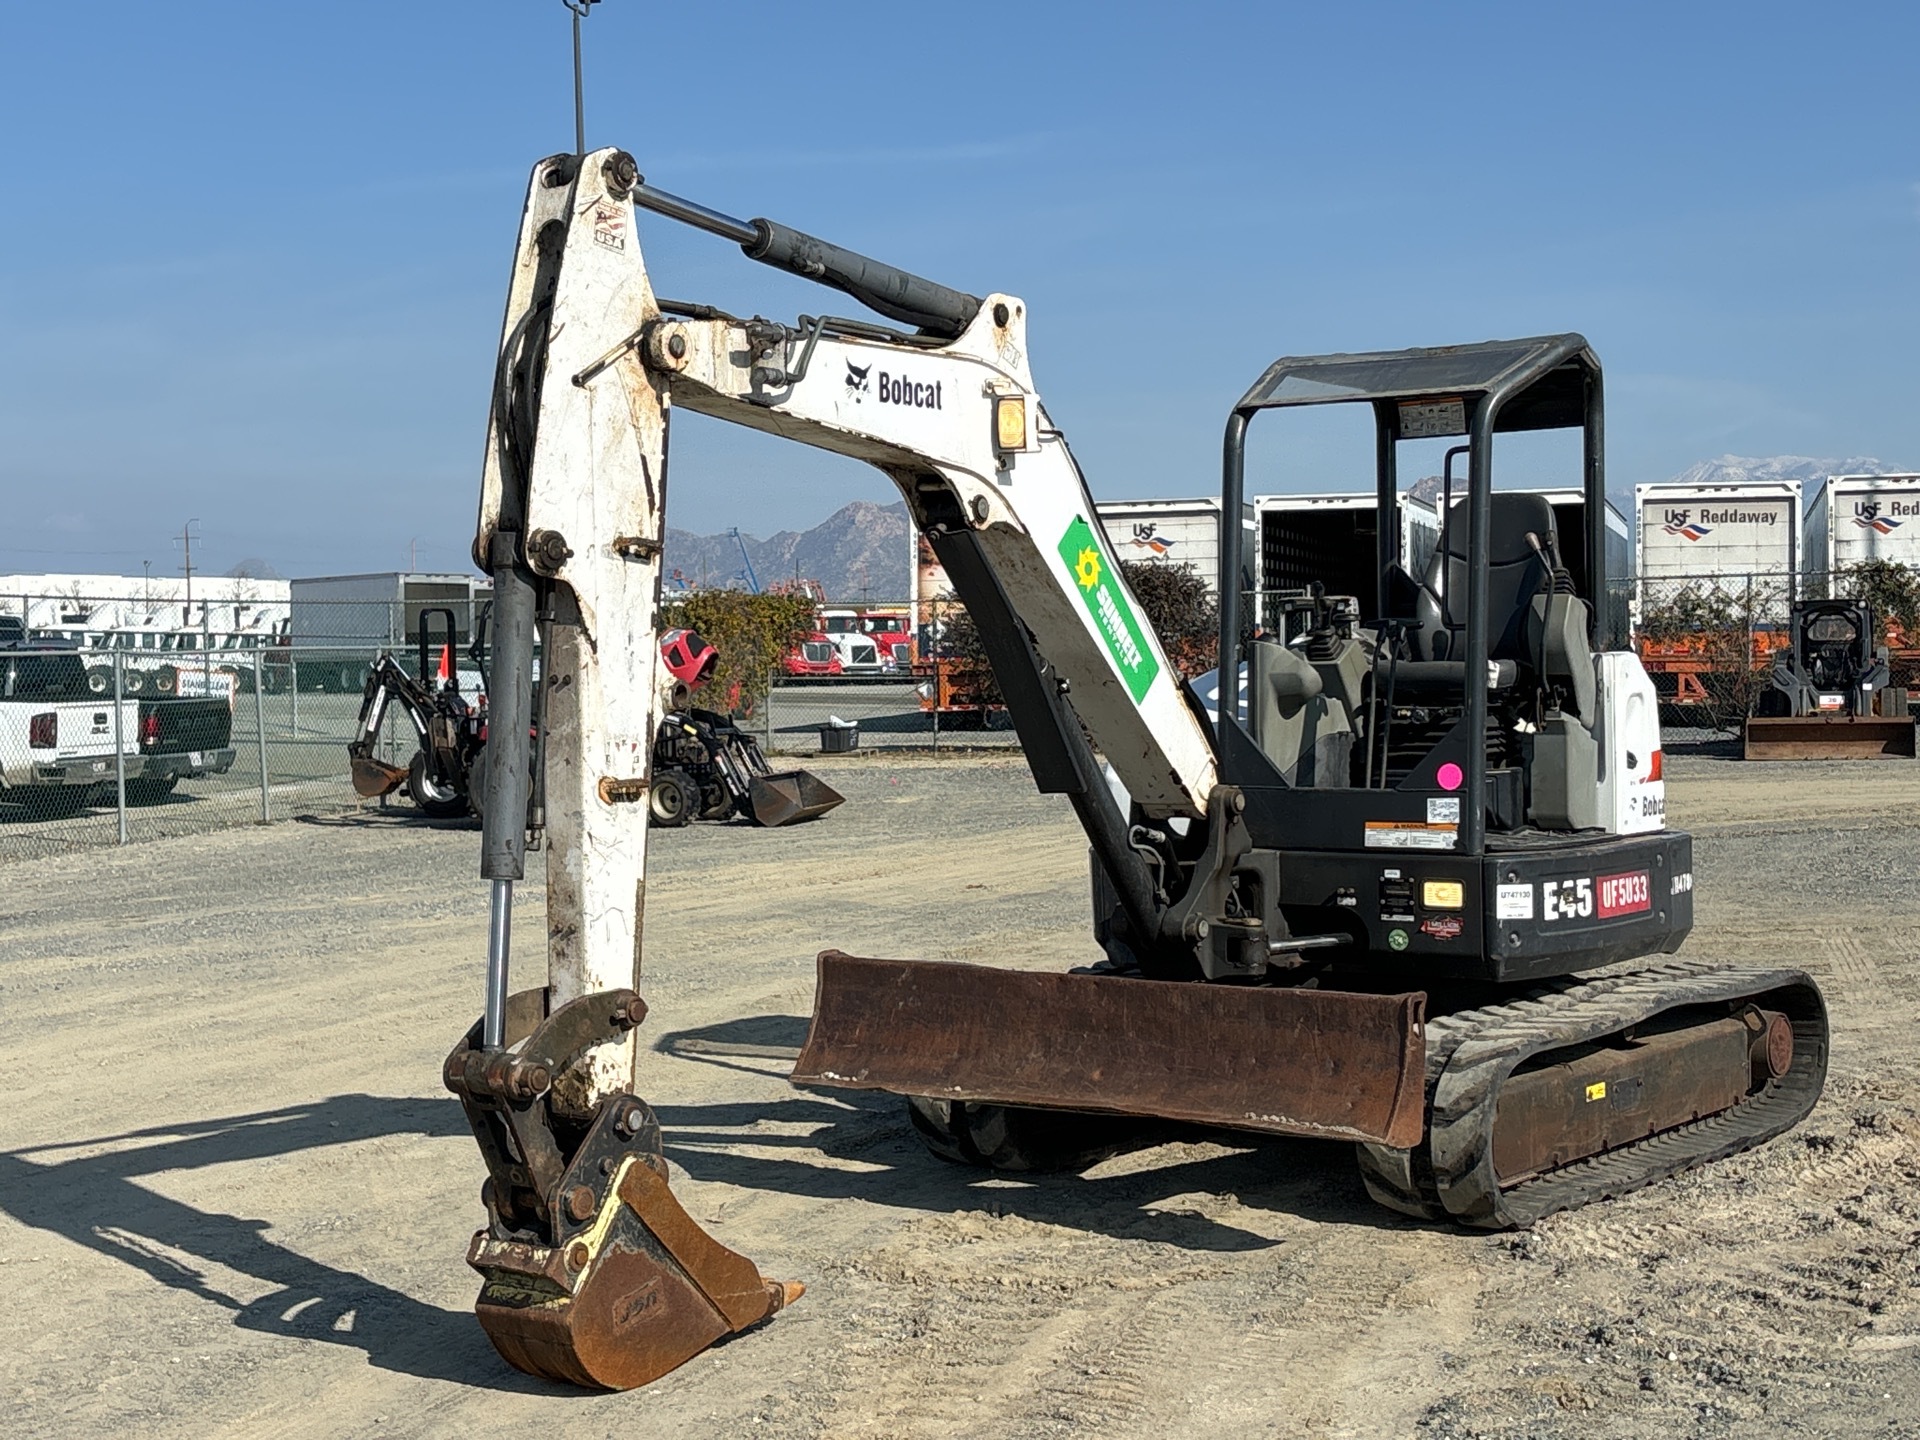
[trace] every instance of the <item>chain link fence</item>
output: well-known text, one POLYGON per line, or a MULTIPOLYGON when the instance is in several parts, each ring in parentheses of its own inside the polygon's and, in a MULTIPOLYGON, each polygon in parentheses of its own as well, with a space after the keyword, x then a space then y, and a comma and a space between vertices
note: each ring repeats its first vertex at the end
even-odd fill
MULTIPOLYGON (((395 650, 412 669, 419 638, 417 605, 324 604, 308 614, 314 634, 297 636, 283 613, 274 625, 221 626, 220 606, 203 607, 193 626, 86 628, 110 603, 62 595, 53 622, 31 596, 0 602, 0 862, 288 818, 296 814, 360 806, 348 778, 347 745, 355 736, 368 668, 383 650, 395 650)), ((441 649, 469 695, 480 693, 476 667, 456 653, 471 632, 471 603, 427 659, 437 673, 441 649)), ((389 707, 377 740, 377 757, 404 767, 418 746, 414 731, 399 707, 389 707)))
POLYGON ((933 752, 1018 746, 1018 740, 963 608, 950 598, 916 601, 860 601, 820 605, 821 630, 802 642, 769 678, 766 695, 746 725, 768 754, 803 755, 884 749, 920 749, 933 752))
MULTIPOLYGON (((63 594, 44 606, 36 597, 0 597, 0 665, 11 665, 9 687, 0 697, 0 862, 356 807, 347 764, 370 667, 386 651, 435 687, 451 676, 469 702, 485 694, 484 666, 473 650, 476 632, 484 639, 485 601, 301 600, 281 614, 237 626, 216 606, 200 606, 192 625, 100 625, 107 603, 63 594)), ((895 748, 938 752, 1017 747, 1018 740, 956 603, 863 602, 820 605, 821 629, 798 647, 769 679, 764 699, 743 697, 741 725, 771 754, 795 756, 895 748)), ((374 757, 404 770, 418 747, 417 736, 397 703, 386 710, 374 757)))
POLYGON ((1893 684, 1910 690, 1920 685, 1920 576, 1910 567, 1881 561, 1836 572, 1744 572, 1641 578, 1631 582, 1634 645, 1661 698, 1663 722, 1722 730, 1737 727, 1751 712, 1759 694, 1770 687, 1774 663, 1791 645, 1789 618, 1795 601, 1830 598, 1866 600, 1873 609, 1879 644, 1887 648, 1893 684))
MULTIPOLYGON (((169 605, 164 621, 128 623, 126 601, 0 595, 0 861, 358 806, 347 768, 369 667, 385 651, 434 686, 453 678, 469 701, 484 695, 484 596, 392 602, 360 599, 201 604, 196 615, 169 605)), ((786 656, 760 696, 737 696, 742 726, 774 756, 916 749, 934 753, 1019 745, 966 611, 951 599, 888 602, 819 603, 819 628, 786 656)), ((1616 580, 1605 602, 1610 629, 1627 629, 1662 698, 1666 723, 1726 730, 1745 718, 1788 639, 1787 619, 1796 598, 1862 598, 1873 606, 1896 686, 1920 687, 1920 571, 1884 561, 1833 574, 1737 573, 1616 580)), ((404 770, 418 745, 402 707, 388 706, 375 757, 404 770)))

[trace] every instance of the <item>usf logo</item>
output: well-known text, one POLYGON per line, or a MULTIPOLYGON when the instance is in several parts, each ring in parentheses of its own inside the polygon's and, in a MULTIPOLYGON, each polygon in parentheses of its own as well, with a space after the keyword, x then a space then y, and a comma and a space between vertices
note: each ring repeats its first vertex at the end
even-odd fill
POLYGON ((1663 533, 1685 539, 1690 542, 1696 542, 1712 532, 1709 528, 1691 519, 1691 512, 1689 508, 1668 509, 1663 512, 1663 533))
POLYGON ((1882 536, 1889 535, 1905 522, 1880 513, 1882 508, 1878 500, 1855 502, 1853 520, 1855 527, 1872 530, 1882 536))

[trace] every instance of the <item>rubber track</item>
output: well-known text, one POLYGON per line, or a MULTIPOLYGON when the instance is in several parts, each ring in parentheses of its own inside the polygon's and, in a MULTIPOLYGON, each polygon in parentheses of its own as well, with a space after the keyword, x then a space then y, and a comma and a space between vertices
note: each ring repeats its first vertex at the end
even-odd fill
POLYGON ((1487 1228, 1523 1226, 1551 1213, 1628 1192, 1668 1175, 1748 1149, 1790 1128, 1810 1111, 1822 1091, 1829 1035, 1824 1004, 1813 980, 1797 968, 1731 967, 1706 961, 1676 961, 1599 979, 1550 983, 1513 1002, 1431 1018, 1426 1026, 1428 1131, 1425 1143, 1408 1152, 1372 1145, 1356 1146, 1366 1187, 1378 1202, 1404 1213, 1487 1228), (1732 1001, 1757 1003, 1786 1013, 1794 1028, 1795 1058, 1787 1075, 1728 1111, 1556 1169, 1502 1191, 1493 1173, 1492 1126, 1500 1084, 1531 1056, 1601 1038, 1674 1008, 1732 1001))

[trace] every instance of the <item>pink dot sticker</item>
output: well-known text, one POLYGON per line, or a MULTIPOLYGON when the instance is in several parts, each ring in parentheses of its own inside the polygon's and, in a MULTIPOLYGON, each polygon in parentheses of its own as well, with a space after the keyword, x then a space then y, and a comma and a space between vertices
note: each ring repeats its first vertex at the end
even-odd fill
POLYGON ((1446 791, 1454 791, 1459 789, 1463 782, 1464 776, 1460 766, 1452 762, 1445 762, 1437 769, 1436 778, 1440 788, 1446 791))

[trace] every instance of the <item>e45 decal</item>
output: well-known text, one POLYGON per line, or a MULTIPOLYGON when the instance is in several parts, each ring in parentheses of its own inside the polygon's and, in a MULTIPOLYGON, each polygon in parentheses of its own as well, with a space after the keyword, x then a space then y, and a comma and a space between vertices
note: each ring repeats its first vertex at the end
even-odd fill
POLYGON ((1578 877, 1541 882, 1541 919, 1547 922, 1577 919, 1605 919, 1648 912, 1652 909, 1650 875, 1648 871, 1633 871, 1590 878, 1578 877))

